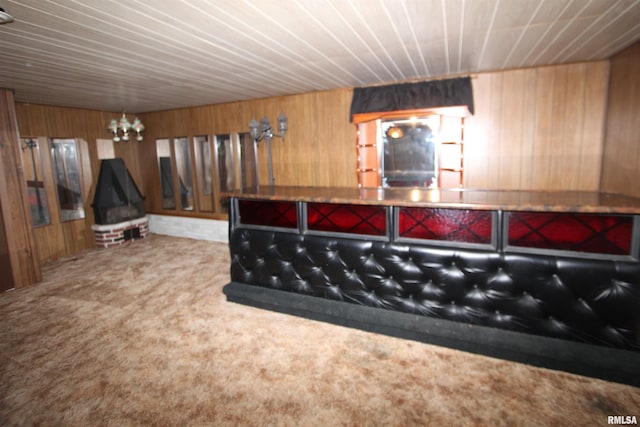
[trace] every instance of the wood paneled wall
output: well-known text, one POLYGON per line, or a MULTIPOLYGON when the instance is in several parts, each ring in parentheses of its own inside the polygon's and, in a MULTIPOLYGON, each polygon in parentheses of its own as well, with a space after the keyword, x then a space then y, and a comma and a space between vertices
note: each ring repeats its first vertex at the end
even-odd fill
MULTIPOLYGON (((112 134, 106 129, 111 119, 119 117, 122 113, 62 107, 16 103, 16 111, 21 137, 33 137, 44 136, 50 138, 80 138, 86 141, 88 150, 92 174, 97 178, 100 162, 97 152, 96 139, 110 139, 112 134)), ((116 157, 123 158, 134 179, 141 180, 141 174, 138 156, 137 142, 115 143, 114 148, 116 157)), ((90 196, 93 197, 93 187, 90 196)))
MULTIPOLYGON (((275 125, 277 117, 282 111, 288 117, 289 127, 284 141, 279 138, 272 139, 272 152, 276 185, 352 186, 357 184, 355 166, 356 155, 355 151, 356 127, 348 122, 352 89, 331 90, 297 95, 189 108, 178 110, 141 114, 147 129, 143 146, 145 160, 156 162, 154 139, 166 137, 208 135, 247 132, 249 121, 253 118, 260 120, 265 116, 275 125)), ((260 183, 268 184, 266 144, 259 143, 258 152, 260 183)))
POLYGON ((611 74, 609 94, 606 133, 604 149, 602 179, 601 187, 604 191, 621 193, 640 198, 640 121, 638 115, 640 111, 640 42, 633 45, 611 59, 611 74))
POLYGON ((2 210, 2 201, 0 197, 0 273, 1 277, 0 282, 0 292, 2 292, 15 288, 15 283, 13 275, 13 269, 11 263, 11 253, 8 245, 7 238, 2 210))
MULTIPOLYGON (((84 207, 86 216, 84 220, 61 222, 57 212, 58 204, 50 204, 51 224, 34 229, 40 260, 49 260, 77 253, 95 246, 95 240, 91 227, 94 223, 93 211, 91 207, 100 165, 97 152, 96 139, 111 137, 106 128, 110 120, 118 117, 120 113, 105 112, 82 109, 16 103, 16 113, 21 137, 39 137, 44 169, 52 177, 52 171, 48 144, 45 138, 78 138, 79 159, 81 160, 84 207)), ((141 182, 140 167, 136 143, 129 143, 115 145, 115 156, 123 158, 132 175, 137 182, 141 182)), ((51 192, 48 188, 47 195, 51 201, 51 192)))
MULTIPOLYGON (((465 121, 465 188, 560 190, 598 190, 601 178, 609 67, 609 61, 593 62, 479 74, 473 79, 475 106, 475 114, 465 121)), ((247 132, 250 118, 260 119, 266 115, 273 124, 282 111, 289 118, 289 130, 284 141, 276 137, 272 142, 275 181, 277 185, 357 187, 357 127, 349 121, 352 88, 335 90, 139 114, 146 127, 143 143, 130 142, 115 144, 115 156, 123 158, 146 199, 147 212, 217 217, 221 215, 162 210, 155 139, 247 132)), ((96 140, 110 137, 106 125, 117 113, 24 104, 16 104, 20 136, 75 137, 86 140, 92 181, 86 206, 87 218, 84 222, 84 247, 93 247, 93 238, 90 228, 93 223, 92 200, 99 168, 96 140)), ((37 236, 48 234, 39 240, 39 247, 43 248, 42 260, 73 252, 63 238, 76 232, 59 223, 52 231, 37 230, 37 236)), ((266 143, 258 146, 259 180, 262 185, 268 184, 266 143)), ((623 185, 603 178, 608 191, 617 190, 623 185)), ((605 166, 616 161, 605 161, 605 166)))
MULTIPOLYGON (((260 121, 265 115, 275 126, 278 115, 282 112, 288 117, 289 129, 284 140, 277 138, 272 139, 272 149, 275 185, 322 186, 357 186, 356 163, 356 127, 349 120, 352 88, 329 91, 205 106, 142 114, 140 116, 146 126, 145 140, 140 146, 140 163, 149 173, 144 176, 144 187, 148 196, 148 210, 155 212, 172 213, 161 209, 159 175, 156 156, 155 139, 187 136, 191 140, 193 136, 248 132, 248 124, 253 117, 260 121)), ((266 144, 262 141, 258 146, 259 184, 268 185, 268 176, 266 144)), ((187 211, 179 214, 190 215, 187 211)))
POLYGON ((579 190, 598 191, 600 179, 609 66, 608 61, 593 62, 480 74, 473 81, 475 113, 465 121, 465 188, 548 190, 579 190))
MULTIPOLYGON (((473 81, 476 114, 466 119, 465 140, 465 188, 556 190, 599 190, 609 67, 608 61, 593 62, 479 74, 473 81)), ((153 165, 154 176, 145 176, 145 187, 153 200, 151 209, 159 212, 158 176, 153 142, 155 138, 204 134, 244 132, 251 117, 262 118, 265 114, 273 123, 281 111, 289 117, 290 130, 285 141, 273 139, 274 172, 277 185, 356 186, 357 142, 356 127, 348 122, 352 89, 339 90, 143 114, 147 130, 141 156, 146 166, 153 165)), ((259 172, 261 184, 268 184, 265 144, 259 144, 259 172)))
POLYGON ((32 231, 27 195, 26 183, 20 155, 20 144, 14 104, 13 91, 0 89, 0 207, 2 211, 0 218, 4 232, 0 234, 6 239, 0 250, 0 256, 6 259, 7 254, 11 266, 10 271, 2 271, 0 275, 0 281, 11 275, 11 283, 3 284, 0 288, 6 288, 12 286, 17 288, 28 286, 41 280, 41 274, 38 251, 32 231))

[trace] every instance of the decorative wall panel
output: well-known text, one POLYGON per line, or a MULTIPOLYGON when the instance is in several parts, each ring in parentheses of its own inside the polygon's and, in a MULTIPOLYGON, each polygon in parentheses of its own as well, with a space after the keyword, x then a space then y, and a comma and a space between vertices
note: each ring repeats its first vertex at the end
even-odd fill
POLYGON ((244 200, 239 200, 238 204, 240 216, 240 223, 247 225, 251 225, 266 226, 284 228, 298 228, 297 210, 295 202, 277 202, 244 200))
POLYGON ((367 235, 382 236, 386 235, 387 231, 386 216, 387 218, 387 211, 384 207, 378 206, 336 204, 322 203, 307 203, 307 225, 309 230, 367 235))
POLYGON ((508 217, 508 245, 513 246, 553 250, 559 250, 616 255, 629 255, 632 247, 632 238, 633 218, 629 216, 577 214, 564 213, 515 212, 509 212, 508 217))
POLYGON ((398 236, 402 238, 410 238, 482 244, 492 244, 493 212, 489 211, 454 209, 442 209, 407 207, 403 207, 398 209, 398 236))

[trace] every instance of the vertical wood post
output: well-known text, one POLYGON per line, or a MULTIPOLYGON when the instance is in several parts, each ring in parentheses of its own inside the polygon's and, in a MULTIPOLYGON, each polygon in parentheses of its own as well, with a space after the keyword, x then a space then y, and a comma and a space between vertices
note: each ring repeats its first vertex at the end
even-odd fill
POLYGON ((20 152, 20 142, 15 111, 13 91, 0 88, 0 203, 2 210, 2 217, 13 277, 13 283, 16 288, 25 287, 42 280, 41 271, 32 226, 28 201, 25 177, 20 152))

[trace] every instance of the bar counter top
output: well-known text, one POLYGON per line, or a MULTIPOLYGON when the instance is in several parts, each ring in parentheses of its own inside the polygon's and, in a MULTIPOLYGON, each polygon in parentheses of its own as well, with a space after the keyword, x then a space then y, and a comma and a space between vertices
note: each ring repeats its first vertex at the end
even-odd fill
POLYGON ((246 199, 281 201, 295 201, 322 203, 359 204, 389 206, 409 206, 439 208, 451 208, 485 210, 601 213, 612 214, 640 214, 640 198, 610 193, 578 191, 547 191, 501 190, 451 189, 402 188, 305 187, 300 186, 261 186, 257 188, 247 188, 223 194, 223 196, 246 199))

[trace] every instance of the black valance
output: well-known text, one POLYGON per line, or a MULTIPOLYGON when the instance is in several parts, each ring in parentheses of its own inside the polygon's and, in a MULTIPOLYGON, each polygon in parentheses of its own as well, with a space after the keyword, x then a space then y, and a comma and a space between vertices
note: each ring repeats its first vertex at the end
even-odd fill
POLYGON ((453 106, 466 105, 471 113, 474 113, 472 84, 470 77, 447 79, 414 83, 409 83, 359 88, 354 89, 350 115, 350 120, 353 121, 353 115, 361 113, 382 112, 453 106))

